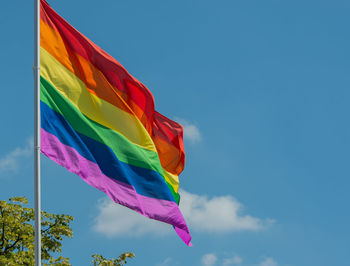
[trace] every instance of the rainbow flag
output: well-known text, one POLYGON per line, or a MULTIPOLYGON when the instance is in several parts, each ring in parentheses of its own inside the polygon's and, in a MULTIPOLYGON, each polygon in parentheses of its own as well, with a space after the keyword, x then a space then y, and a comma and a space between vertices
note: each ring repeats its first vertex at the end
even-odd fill
POLYGON ((51 8, 45 0, 41 0, 40 21, 40 97, 41 119, 41 150, 44 155, 81 177, 84 181, 107 194, 113 201, 136 211, 147 217, 173 225, 177 233, 186 244, 190 245, 191 236, 183 216, 178 207, 180 197, 178 193, 179 185, 178 175, 183 171, 185 156, 183 142, 183 130, 182 126, 155 111, 153 95, 146 87, 132 76, 113 58, 70 25, 51 8))

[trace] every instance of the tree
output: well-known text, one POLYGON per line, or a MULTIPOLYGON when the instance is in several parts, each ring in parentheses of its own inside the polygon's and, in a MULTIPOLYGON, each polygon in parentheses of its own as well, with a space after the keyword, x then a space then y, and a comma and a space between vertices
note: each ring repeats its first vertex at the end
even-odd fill
MULTIPOLYGON (((34 231, 34 209, 25 206, 29 203, 25 197, 15 197, 9 199, 9 202, 4 201, 0 201, 0 265, 8 266, 29 265, 34 265, 34 240, 35 236, 34 231)), ((53 257, 61 252, 63 236, 71 238, 73 235, 69 222, 73 221, 73 217, 68 215, 60 214, 52 214, 42 211, 41 214, 42 219, 41 223, 42 231, 41 229, 42 246, 41 248, 43 265, 47 265, 66 266, 70 265, 69 259, 61 256, 53 257)), ((100 255, 93 255, 93 265, 106 266, 110 265, 115 266, 124 265, 127 258, 134 258, 134 253, 122 253, 117 259, 108 260, 100 255)))
MULTIPOLYGON (((25 206, 29 203, 25 197, 15 197, 9 199, 9 202, 4 201, 0 201, 0 265, 34 265, 34 260, 34 212, 33 208, 29 208, 25 206)), ((42 246, 41 250, 42 254, 43 265, 69 265, 69 259, 61 256, 54 258, 53 255, 61 252, 63 236, 72 237, 72 229, 68 226, 73 219, 72 216, 60 214, 52 214, 42 211, 41 214, 42 220, 41 224, 42 228, 41 234, 42 240, 42 246)))
POLYGON ((121 266, 126 264, 127 263, 126 259, 129 258, 134 258, 134 253, 127 252, 122 254, 116 259, 107 259, 102 256, 97 254, 93 255, 92 254, 93 259, 92 264, 93 262, 93 266, 121 266))

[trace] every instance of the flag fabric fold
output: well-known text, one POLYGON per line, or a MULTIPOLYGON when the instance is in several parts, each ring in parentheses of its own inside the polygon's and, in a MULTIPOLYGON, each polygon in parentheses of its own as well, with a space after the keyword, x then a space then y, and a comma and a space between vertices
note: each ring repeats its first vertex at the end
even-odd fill
POLYGON ((61 166, 78 175, 87 183, 106 193, 113 201, 138 212, 145 216, 174 226, 176 232, 187 245, 191 245, 191 238, 188 228, 179 208, 179 174, 183 171, 185 158, 182 126, 157 112, 154 107, 154 100, 152 94, 146 87, 127 72, 118 62, 70 25, 51 8, 45 0, 41 0, 40 15, 40 93, 41 119, 41 152, 61 166))

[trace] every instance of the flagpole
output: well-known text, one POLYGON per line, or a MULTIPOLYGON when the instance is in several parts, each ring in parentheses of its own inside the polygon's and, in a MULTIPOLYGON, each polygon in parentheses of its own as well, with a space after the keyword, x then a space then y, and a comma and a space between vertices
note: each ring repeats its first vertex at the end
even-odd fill
POLYGON ((40 0, 34 0, 34 190, 35 212, 35 266, 41 266, 41 204, 40 185, 41 187, 40 178, 40 130, 41 126, 40 115, 40 0))

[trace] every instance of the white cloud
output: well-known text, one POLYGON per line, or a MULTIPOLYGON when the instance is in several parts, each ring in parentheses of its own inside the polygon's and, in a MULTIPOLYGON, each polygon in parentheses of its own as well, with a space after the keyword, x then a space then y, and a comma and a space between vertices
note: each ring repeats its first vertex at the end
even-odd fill
POLYGON ((226 258, 223 260, 223 264, 222 264, 223 266, 234 265, 238 265, 242 263, 243 261, 243 259, 239 256, 235 255, 234 257, 230 258, 226 258))
POLYGON ((161 235, 171 231, 171 227, 164 223, 149 219, 143 216, 138 213, 120 205, 113 202, 113 201, 106 197, 98 202, 98 210, 99 212, 95 220, 95 223, 93 227, 93 230, 102 234, 108 237, 113 237, 123 235, 127 235, 138 236, 143 235, 148 233, 153 234, 161 235))
POLYGON ((278 264, 273 258, 269 257, 267 258, 260 263, 259 266, 278 266, 278 264))
POLYGON ((248 215, 241 215, 243 205, 230 195, 224 196, 214 197, 210 199, 206 196, 196 195, 183 190, 179 192, 181 196, 180 208, 185 217, 186 220, 189 224, 190 229, 197 231, 223 233, 237 231, 255 231, 262 230, 274 222, 270 218, 264 221, 258 218, 248 215))
MULTIPOLYGON (((206 232, 224 233, 236 231, 253 231, 262 230, 272 223, 272 219, 264 221, 258 218, 248 215, 240 215, 244 206, 231 196, 214 197, 210 199, 206 196, 197 195, 181 190, 180 193, 181 197, 180 208, 189 226, 191 231, 206 232)), ((113 201, 106 197, 98 202, 98 212, 93 226, 93 230, 102 234, 108 237, 113 237, 123 235, 127 235, 138 236, 147 234, 158 235, 162 235, 172 233, 172 227, 164 223, 149 219, 131 210, 113 202, 113 201)))
POLYGON ((18 147, 11 151, 1 158, 0 159, 0 172, 9 171, 16 171, 19 169, 20 161, 23 158, 28 157, 32 155, 33 149, 32 150, 33 144, 33 140, 29 139, 24 147, 18 147))
POLYGON ((191 123, 186 120, 181 118, 176 117, 173 119, 182 125, 184 130, 183 135, 184 139, 189 141, 190 143, 194 144, 200 142, 202 138, 201 134, 198 128, 195 124, 191 123))
POLYGON ((217 256, 213 253, 209 253, 204 255, 203 256, 201 260, 203 266, 211 266, 215 265, 218 259, 217 260, 217 256))

